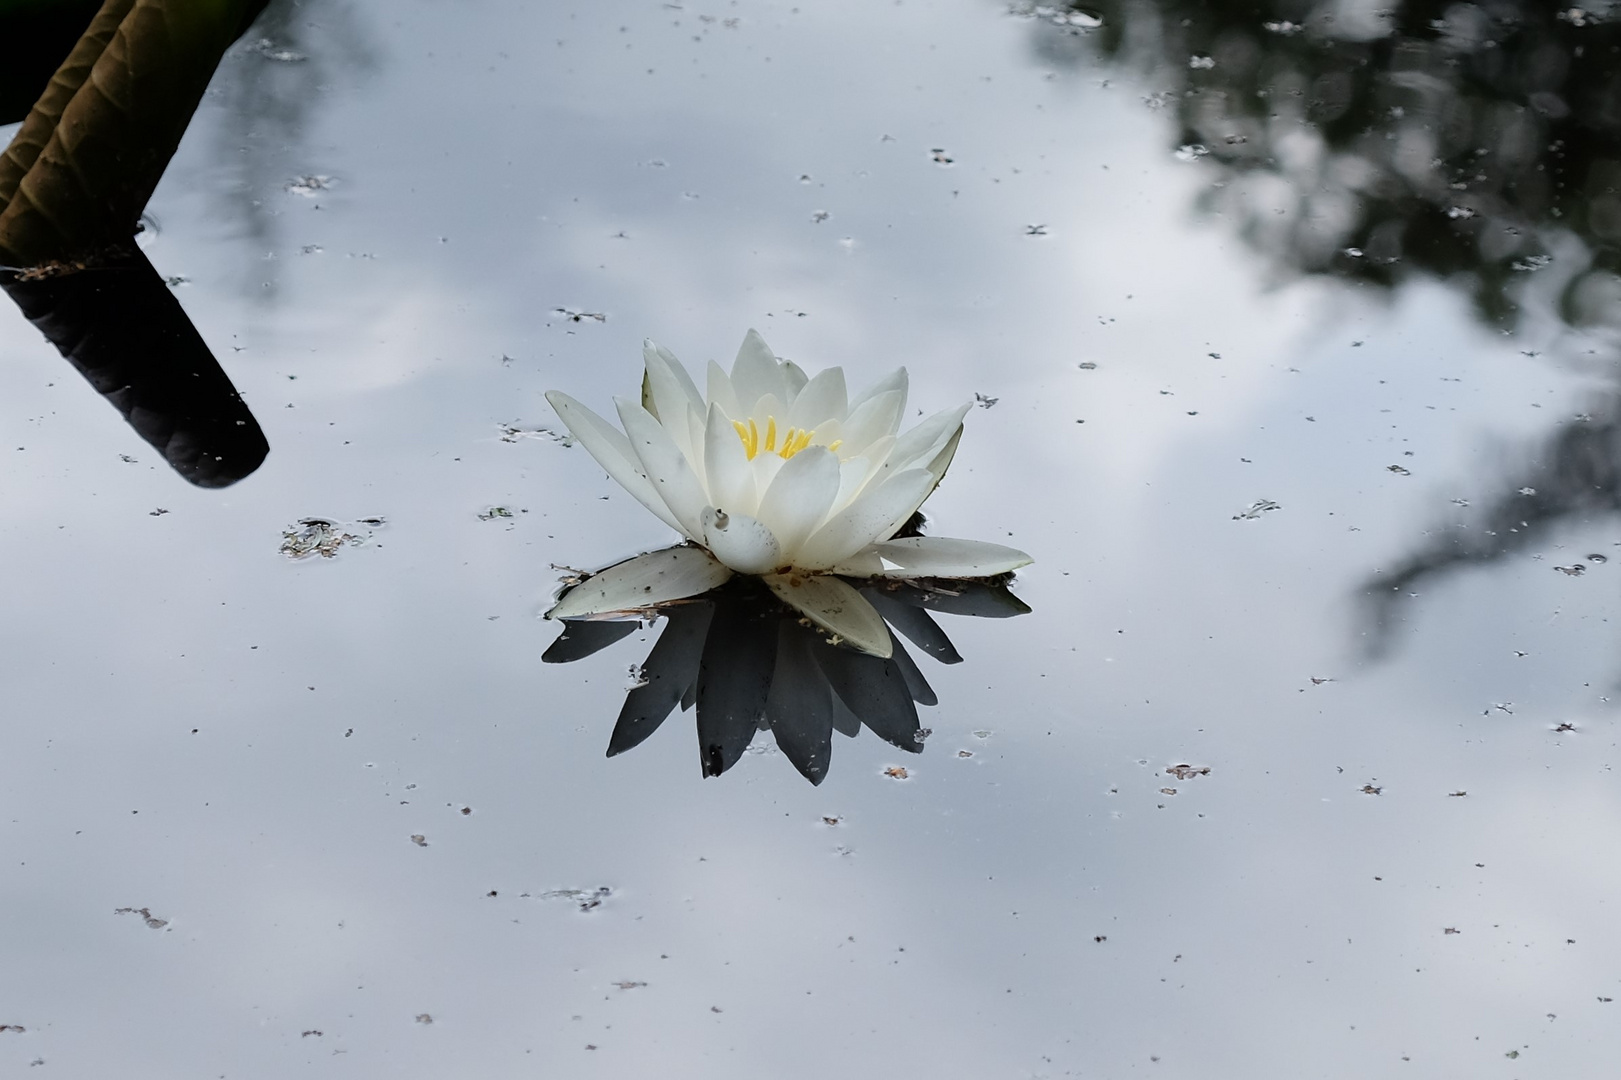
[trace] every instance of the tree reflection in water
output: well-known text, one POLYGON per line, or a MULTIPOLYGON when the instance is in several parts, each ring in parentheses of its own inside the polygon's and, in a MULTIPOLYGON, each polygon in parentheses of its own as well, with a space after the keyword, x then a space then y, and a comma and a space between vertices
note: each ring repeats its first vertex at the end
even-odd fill
POLYGON ((1412 0, 1376 5, 1294 0, 1088 0, 1084 7, 1012 6, 1035 20, 1037 52, 1050 64, 1074 67, 1096 56, 1139 70, 1157 90, 1148 103, 1174 114, 1182 154, 1220 172, 1204 203, 1238 222, 1245 238, 1287 273, 1323 274, 1390 287, 1419 274, 1440 277, 1470 289, 1481 318, 1509 330, 1517 325, 1528 280, 1556 278, 1548 294, 1567 324, 1582 326, 1615 320, 1621 291, 1621 5, 1608 0, 1581 7, 1524 0, 1412 0))
MULTIPOLYGON (((854 738, 863 726, 904 752, 921 753, 927 732, 919 723, 917 705, 934 706, 938 699, 900 638, 945 664, 962 659, 930 612, 997 618, 1027 613, 1030 609, 1008 590, 1007 579, 856 582, 890 627, 894 654, 881 659, 832 642, 779 600, 757 579, 740 576, 712 592, 645 613, 666 616, 666 626, 638 672, 637 685, 628 693, 609 741, 608 757, 623 753, 647 739, 677 707, 695 710, 703 776, 717 776, 737 763, 758 731, 771 730, 779 749, 813 785, 824 780, 831 760, 833 732, 854 738)), ((633 633, 641 622, 634 620, 567 620, 562 634, 543 655, 544 662, 567 663, 589 656, 633 633)))
MULTIPOLYGON (((1525 328, 1528 315, 1584 336, 1583 344, 1614 362, 1621 337, 1621 3, 1548 4, 1527 0, 1409 0, 1377 5, 1295 0, 1089 0, 1083 7, 1015 3, 1011 9, 1034 20, 1037 53, 1054 66, 1076 67, 1098 57, 1138 71, 1157 89, 1147 103, 1175 116, 1178 154, 1215 173, 1202 205, 1229 218, 1282 276, 1319 275, 1387 289, 1427 276, 1469 291, 1480 320, 1507 333, 1525 328)), ((1399 600, 1423 578, 1499 560, 1564 524, 1621 510, 1621 401, 1621 395, 1553 432, 1522 474, 1504 475, 1498 494, 1396 565, 1364 583, 1370 652, 1387 650, 1399 600)))

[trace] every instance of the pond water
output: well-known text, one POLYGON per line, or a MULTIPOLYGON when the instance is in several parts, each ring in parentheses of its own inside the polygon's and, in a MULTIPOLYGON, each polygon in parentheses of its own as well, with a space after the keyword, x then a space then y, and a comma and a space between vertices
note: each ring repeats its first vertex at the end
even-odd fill
POLYGON ((1167 0, 1073 10, 970 0, 873 3, 277 0, 227 57, 150 207, 142 244, 262 425, 272 449, 262 468, 226 489, 188 486, 8 303, 0 306, 6 752, 0 760, 0 888, 11 931, 0 946, 0 1069, 37 1076, 918 1077, 1597 1076, 1621 1049, 1616 692, 1621 689, 1614 245, 1621 237, 1610 9, 1508 16, 1465 4, 1400 17, 1283 4, 1266 25, 1167 0), (637 387, 646 336, 693 365, 730 360, 749 327, 809 371, 840 363, 857 387, 904 363, 922 413, 976 400, 953 470, 928 505, 930 531, 1014 544, 1036 558, 1012 585, 1032 613, 1004 620, 940 617, 965 662, 920 661, 939 698, 915 757, 872 736, 836 737, 825 782, 807 784, 764 733, 724 777, 703 779, 689 712, 628 753, 603 753, 656 625, 572 665, 541 664, 558 626, 539 620, 569 568, 596 568, 674 538, 568 439, 543 394, 558 388, 600 410, 637 387), (1487 75, 1529 71, 1498 101, 1487 75))

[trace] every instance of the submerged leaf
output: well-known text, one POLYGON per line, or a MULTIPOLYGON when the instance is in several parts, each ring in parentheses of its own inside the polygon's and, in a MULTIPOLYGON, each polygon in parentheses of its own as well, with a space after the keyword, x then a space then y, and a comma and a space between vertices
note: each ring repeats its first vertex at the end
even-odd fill
POLYGON ((139 251, 131 250, 110 258, 93 272, 28 279, 0 272, 0 286, 59 351, 186 480, 201 487, 222 488, 254 472, 270 450, 261 428, 164 281, 139 251))
POLYGON ((60 107, 59 116, 0 214, 0 261, 27 266, 70 262, 127 240, 174 152, 226 48, 263 5, 262 0, 135 0, 67 102, 46 101, 46 111, 60 107))
MULTIPOLYGON (((52 39, 64 29, 77 23, 76 33, 82 32, 61 64, 50 77, 31 90, 39 96, 25 115, 23 124, 0 157, 0 210, 5 207, 49 140, 69 102, 73 99, 135 0, 106 0, 97 12, 95 2, 51 5, 55 12, 47 16, 38 6, 24 18, 9 14, 0 24, 5 43, 27 42, 24 48, 9 49, 3 65, 6 81, 23 78, 27 57, 37 57, 45 50, 51 58, 52 39)), ((11 122, 13 116, 0 114, 0 124, 11 122)))

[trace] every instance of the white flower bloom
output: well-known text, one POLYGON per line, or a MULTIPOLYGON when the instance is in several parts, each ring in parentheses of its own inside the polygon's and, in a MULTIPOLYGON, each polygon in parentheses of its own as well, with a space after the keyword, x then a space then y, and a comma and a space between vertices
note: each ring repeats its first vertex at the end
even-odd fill
POLYGON ((900 434, 909 382, 901 368, 851 400, 840 367, 809 377, 793 363, 778 360, 753 329, 746 336, 730 375, 710 362, 704 394, 671 352, 647 341, 642 400, 615 399, 623 432, 566 394, 554 390, 546 396, 578 442, 639 502, 721 565, 703 570, 686 557, 678 574, 649 554, 612 568, 622 587, 601 581, 586 597, 571 593, 549 614, 561 618, 640 610, 695 582, 707 582, 684 596, 715 586, 732 572, 762 576, 774 591, 825 628, 863 651, 889 655, 888 631, 858 591, 829 574, 862 577, 984 577, 1011 571, 1032 561, 1022 552, 995 544, 930 537, 891 539, 937 486, 957 448, 968 405, 938 413, 900 434))

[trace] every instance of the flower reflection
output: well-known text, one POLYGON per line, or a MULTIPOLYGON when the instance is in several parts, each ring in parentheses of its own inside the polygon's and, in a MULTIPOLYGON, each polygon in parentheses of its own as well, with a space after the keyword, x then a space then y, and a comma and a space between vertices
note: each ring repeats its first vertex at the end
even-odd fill
MULTIPOLYGON (((939 700, 900 638, 945 664, 962 659, 930 612, 1004 618, 1030 610, 1007 589, 1007 575, 980 581, 935 579, 841 582, 875 612, 888 647, 882 656, 837 644, 758 579, 740 575, 705 593, 651 605, 644 612, 667 617, 666 625, 641 667, 638 684, 629 691, 609 741, 608 757, 623 753, 647 739, 677 707, 695 710, 702 772, 705 777, 721 774, 738 761, 758 731, 771 730, 778 748, 813 785, 824 780, 830 763, 834 731, 853 738, 863 725, 890 744, 910 753, 921 752, 927 731, 920 726, 917 705, 933 706, 939 700)), ((546 662, 565 663, 589 656, 634 632, 642 624, 635 618, 616 620, 566 618, 562 633, 542 657, 546 662)), ((589 577, 564 594, 564 601, 596 580, 589 577)))
POLYGON ((704 394, 671 352, 648 341, 641 401, 615 399, 623 432, 563 392, 546 395, 575 438, 619 484, 689 542, 613 566, 563 598, 548 616, 563 619, 641 610, 714 589, 736 574, 758 576, 771 591, 840 641, 879 658, 889 657, 891 637, 877 611, 845 578, 983 578, 1010 572, 1032 561, 1020 550, 977 541, 898 534, 944 477, 960 441, 968 404, 935 414, 904 433, 899 430, 909 386, 904 367, 851 399, 840 367, 811 376, 774 355, 757 332, 749 331, 730 374, 711 362, 704 394))

